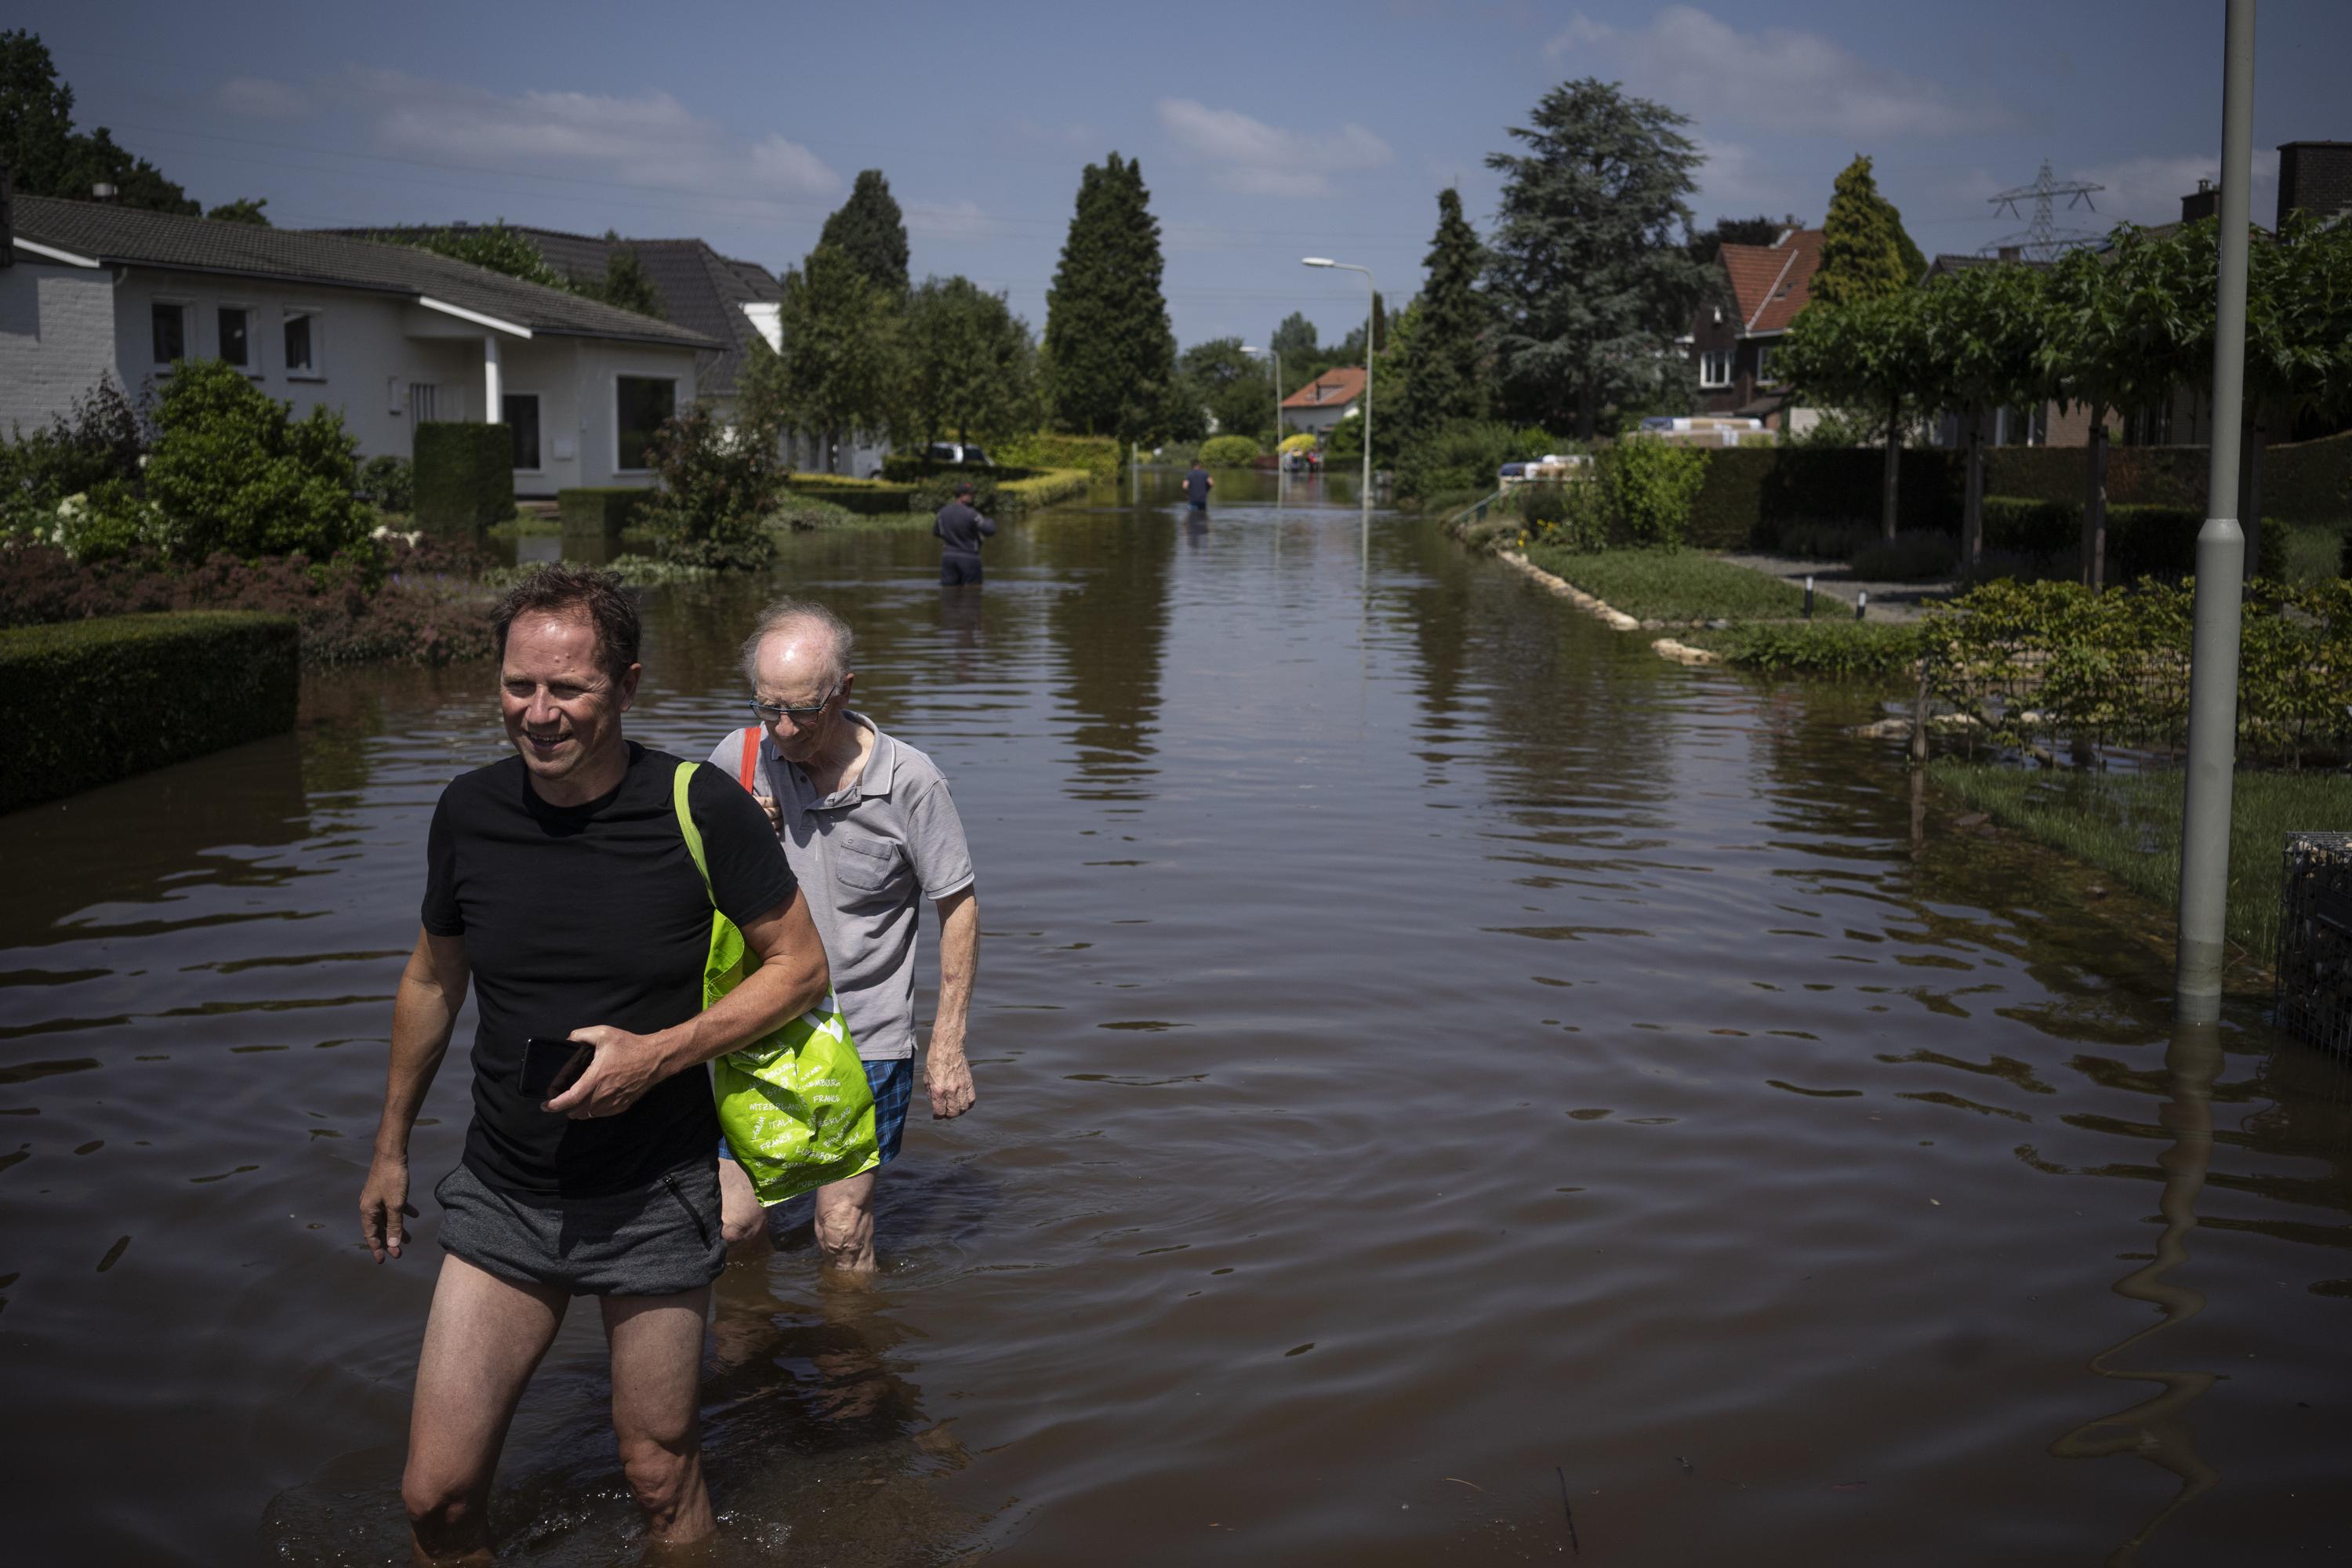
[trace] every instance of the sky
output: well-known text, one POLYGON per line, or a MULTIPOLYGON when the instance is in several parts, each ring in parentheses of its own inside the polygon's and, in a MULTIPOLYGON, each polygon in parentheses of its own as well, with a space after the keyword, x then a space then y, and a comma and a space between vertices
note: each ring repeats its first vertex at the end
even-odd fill
MULTIPOLYGON (((1368 265, 1392 302, 1417 289, 1442 188, 1457 186, 1473 223, 1488 227, 1500 187, 1485 162, 1551 87, 1592 75, 1685 113, 1706 160, 1692 205, 1698 222, 1762 214, 1820 222, 1838 170, 1864 153, 1923 252, 1973 251, 2024 226, 1987 199, 2052 171, 2105 187, 2058 224, 2085 230, 2178 217, 2179 197, 2219 165, 2222 23, 2220 0, 1982 0, 1968 7, 1842 0, 1713 5, 1465 0, 1328 0, 1320 5, 940 4, 793 5, 410 4, 399 7, 16 0, 8 24, 40 33, 76 93, 78 123, 104 126, 206 204, 259 195, 281 227, 503 219, 587 233, 699 237, 779 272, 799 262, 861 168, 880 167, 906 212, 915 275, 961 273, 999 291, 1038 330, 1082 167, 1115 150, 1140 161, 1164 236, 1166 295, 1180 343, 1233 335, 1258 344, 1293 310, 1333 341, 1362 319, 1361 278, 1298 265, 1310 254, 1368 265)), ((2352 2, 2267 0, 2259 13, 2253 216, 2272 220, 2279 142, 2352 138, 2340 63, 2352 56, 2352 2)))

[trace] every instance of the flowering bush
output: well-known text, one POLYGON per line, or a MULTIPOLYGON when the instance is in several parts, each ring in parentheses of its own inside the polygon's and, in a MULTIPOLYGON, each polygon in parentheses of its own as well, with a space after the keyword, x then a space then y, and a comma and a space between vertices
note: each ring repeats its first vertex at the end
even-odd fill
POLYGON ((680 563, 727 569, 754 569, 768 564, 776 551, 765 520, 781 497, 786 474, 773 449, 760 440, 738 440, 704 408, 698 407, 666 422, 651 444, 652 462, 661 477, 662 486, 637 511, 639 524, 656 535, 661 558, 680 563))

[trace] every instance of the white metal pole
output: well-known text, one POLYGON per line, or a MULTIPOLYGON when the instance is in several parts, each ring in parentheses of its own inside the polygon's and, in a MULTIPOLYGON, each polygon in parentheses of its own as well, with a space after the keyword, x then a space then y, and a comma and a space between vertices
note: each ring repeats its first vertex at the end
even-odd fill
POLYGON ((2254 0, 2227 0, 2218 276, 2207 518, 2197 536, 2187 766, 2184 789, 2176 981, 2176 1016, 2185 1023, 2211 1022, 2221 1015, 2238 689, 2244 535, 2237 511, 2248 268, 2248 237, 2255 19, 2254 0))

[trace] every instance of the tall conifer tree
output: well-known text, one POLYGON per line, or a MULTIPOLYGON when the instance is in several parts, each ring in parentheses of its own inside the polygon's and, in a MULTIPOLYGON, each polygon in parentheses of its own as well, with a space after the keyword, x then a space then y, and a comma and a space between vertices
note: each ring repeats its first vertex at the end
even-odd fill
POLYGON ((1837 178, 1824 221, 1822 261, 1811 283, 1811 296, 1827 304, 1843 304, 1899 292, 1916 280, 1903 260, 1899 217, 1876 189, 1870 158, 1858 154, 1837 178))
POLYGON ((1113 152, 1103 165, 1089 164, 1084 171, 1068 234, 1048 297, 1044 353, 1050 371, 1049 404, 1055 420, 1066 430, 1139 440, 1154 434, 1168 416, 1174 381, 1175 346, 1161 289, 1162 264, 1158 220, 1151 215, 1139 165, 1113 152))
POLYGON ((850 197, 825 221, 819 242, 840 250, 862 275, 895 297, 905 295, 909 286, 909 249, 902 213, 881 170, 869 168, 857 174, 850 197))
POLYGON ((1458 191, 1449 188, 1438 194, 1440 218, 1425 263, 1427 277, 1405 355, 1407 362, 1396 426, 1402 443, 1410 444, 1448 420, 1484 417, 1488 404, 1484 365, 1492 311, 1477 283, 1486 263, 1485 249, 1463 213, 1458 191))

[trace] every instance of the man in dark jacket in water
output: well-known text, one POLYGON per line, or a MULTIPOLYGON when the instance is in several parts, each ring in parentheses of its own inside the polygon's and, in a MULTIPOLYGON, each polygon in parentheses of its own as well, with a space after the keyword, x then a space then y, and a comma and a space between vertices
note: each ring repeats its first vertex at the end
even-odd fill
POLYGON ((975 490, 973 484, 967 480, 957 484, 954 500, 936 515, 933 532, 943 542, 940 582, 942 586, 978 585, 983 581, 980 552, 983 540, 997 531, 994 521, 978 512, 971 504, 975 490))

